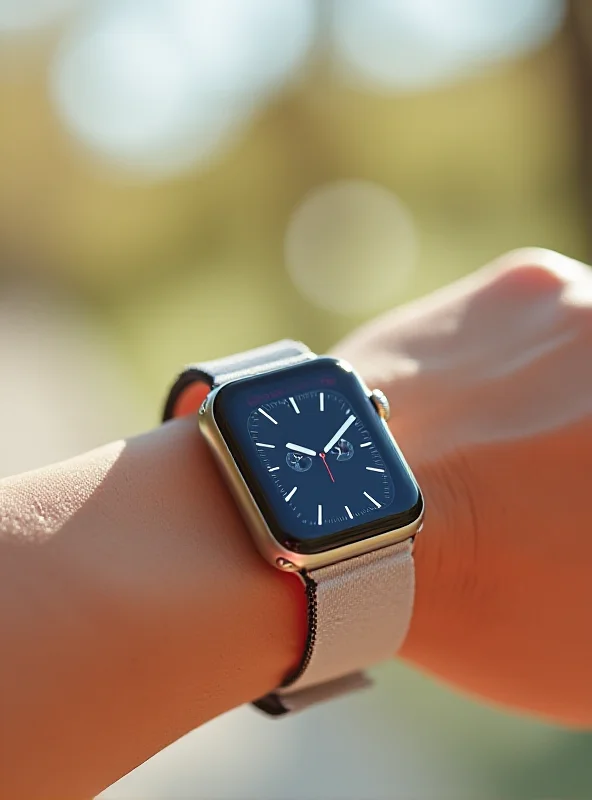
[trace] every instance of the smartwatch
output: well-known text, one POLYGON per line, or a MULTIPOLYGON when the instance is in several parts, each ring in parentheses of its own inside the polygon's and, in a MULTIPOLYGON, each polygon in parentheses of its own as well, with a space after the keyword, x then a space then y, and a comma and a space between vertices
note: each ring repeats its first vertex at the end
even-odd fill
POLYGON ((237 503, 260 555, 278 569, 299 574, 308 603, 308 636, 299 665, 274 692, 254 702, 258 708, 272 715, 282 715, 370 684, 363 670, 396 654, 409 628, 414 598, 413 542, 422 525, 423 499, 417 483, 388 427, 389 405, 383 392, 370 390, 349 363, 337 358, 316 355, 300 342, 285 340, 226 358, 187 366, 175 381, 165 405, 164 420, 196 413, 200 428, 237 503))

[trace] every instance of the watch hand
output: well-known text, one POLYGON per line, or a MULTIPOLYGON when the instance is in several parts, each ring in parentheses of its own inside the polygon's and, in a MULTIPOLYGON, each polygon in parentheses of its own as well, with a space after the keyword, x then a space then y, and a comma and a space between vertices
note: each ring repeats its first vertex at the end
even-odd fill
POLYGON ((357 418, 353 415, 350 415, 336 433, 329 441, 324 448, 324 453, 328 453, 331 449, 355 420, 357 418))
POLYGON ((330 468, 326 460, 326 455, 325 453, 321 453, 319 454, 327 470, 332 481, 333 482, 335 483, 335 480, 330 468))
POLYGON ((286 448, 290 449, 296 452, 302 453, 306 455, 312 456, 316 456, 318 454, 314 450, 295 444, 289 442, 286 444, 286 448))

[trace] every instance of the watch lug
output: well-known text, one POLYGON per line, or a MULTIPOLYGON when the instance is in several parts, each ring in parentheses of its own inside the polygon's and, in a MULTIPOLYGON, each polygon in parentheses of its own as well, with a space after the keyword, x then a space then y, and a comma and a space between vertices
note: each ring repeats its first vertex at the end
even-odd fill
POLYGON ((289 560, 282 557, 278 557, 275 562, 278 569, 289 572, 294 572, 299 570, 298 566, 289 561, 289 560))
POLYGON ((390 416, 390 404, 385 394, 380 389, 374 389, 371 393, 370 398, 378 414, 385 422, 389 420, 390 416))

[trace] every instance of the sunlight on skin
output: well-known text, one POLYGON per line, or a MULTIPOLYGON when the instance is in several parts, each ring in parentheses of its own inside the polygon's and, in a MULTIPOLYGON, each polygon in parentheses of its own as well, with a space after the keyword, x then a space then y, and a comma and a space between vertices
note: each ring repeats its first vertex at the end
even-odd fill
MULTIPOLYGON (((185 419, 52 467, 4 481, 0 569, 0 626, 7 641, 1 662, 3 748, 12 771, 3 771, 10 796, 55 797, 93 794, 195 726, 273 689, 299 660, 306 634, 304 597, 298 580, 271 568, 259 556, 191 418, 185 419), (30 526, 41 535, 23 545, 23 529, 30 526), (28 754, 37 753, 33 769, 28 754)), ((592 603, 589 480, 592 464, 592 372, 586 369, 592 344, 592 304, 575 307, 561 301, 569 282, 590 281, 586 268, 566 264, 558 254, 522 251, 439 294, 368 324, 337 347, 337 353, 357 366, 368 384, 383 387, 395 411, 390 423, 426 497, 426 521, 415 547, 417 590, 413 618, 401 655, 411 663, 481 699, 565 724, 582 727, 592 725, 592 645, 587 634, 592 603), (397 375, 392 369, 399 355, 415 359, 421 368, 413 374, 397 375), (509 372, 500 368, 510 353, 525 352, 509 372), (430 332, 446 319, 438 338, 430 332), (481 358, 476 361, 475 339, 480 342, 481 358)))

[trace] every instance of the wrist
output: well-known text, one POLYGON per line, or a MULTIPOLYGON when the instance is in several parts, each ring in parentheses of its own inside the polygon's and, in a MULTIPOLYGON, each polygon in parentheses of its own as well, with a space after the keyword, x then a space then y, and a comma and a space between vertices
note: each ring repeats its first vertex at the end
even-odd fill
POLYGON ((71 461, 4 482, 0 488, 3 514, 0 529, 0 632, 8 637, 15 614, 19 620, 18 647, 6 646, 0 676, 5 687, 23 687, 0 697, 3 721, 11 732, 5 755, 33 750, 39 754, 35 773, 17 775, 14 794, 68 796, 94 794, 192 728, 229 709, 271 691, 298 662, 303 649, 305 612, 302 588, 294 577, 280 573, 260 559, 195 427, 195 420, 180 420, 124 443, 116 443, 71 461))
POLYGON ((464 626, 468 613, 479 616, 478 584, 474 561, 476 540, 475 531, 475 505, 474 496, 463 461, 447 448, 438 449, 435 436, 431 437, 424 421, 416 420, 409 414, 393 419, 394 434, 404 449, 423 493, 425 504, 424 526, 415 539, 414 552, 416 579, 414 610, 408 634, 400 651, 401 657, 433 673, 445 675, 451 671, 450 664, 456 657, 453 642, 464 637, 464 626))
POLYGON ((187 720, 192 727, 215 715, 272 691, 300 661, 306 637, 306 604, 301 582, 296 576, 280 572, 261 558, 232 497, 193 419, 182 419, 167 424, 153 435, 167 438, 163 452, 167 462, 168 482, 177 499, 178 506, 169 522, 173 537, 178 536, 182 542, 171 569, 172 579, 176 585, 172 616, 178 620, 178 658, 186 670, 196 696, 204 695, 204 686, 215 687, 220 705, 212 706, 210 696, 198 719, 187 720), (217 658, 205 661, 204 647, 217 658), (199 637, 195 635, 196 618, 199 622, 199 637))
MULTIPOLYGON (((153 677, 171 723, 182 733, 231 708, 250 701, 273 689, 300 660, 306 634, 306 606, 301 584, 297 577, 279 572, 260 558, 235 504, 195 424, 194 417, 172 422, 128 443, 120 469, 131 477, 143 474, 142 486, 138 487, 137 519, 127 521, 127 529, 138 531, 137 540, 132 543, 137 578, 133 601, 134 624, 138 649, 146 651, 146 661, 167 659, 153 677), (169 645, 163 653, 163 636, 169 645)), ((129 575, 120 587, 123 592, 129 585, 129 575)))

